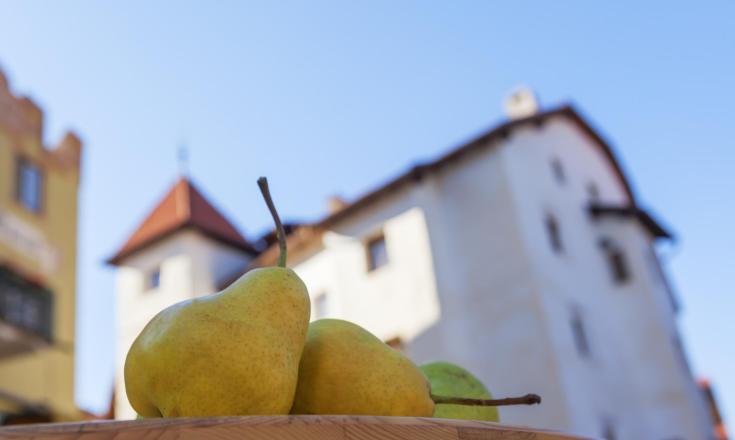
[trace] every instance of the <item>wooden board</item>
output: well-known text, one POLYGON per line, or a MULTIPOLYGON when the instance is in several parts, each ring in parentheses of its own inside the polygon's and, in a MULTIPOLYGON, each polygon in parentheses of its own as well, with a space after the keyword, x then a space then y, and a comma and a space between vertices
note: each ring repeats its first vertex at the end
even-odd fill
POLYGON ((106 421, 12 426, 0 428, 0 439, 29 438, 43 440, 69 440, 73 439, 94 440, 113 439, 117 440, 150 439, 162 440, 175 439, 202 439, 225 440, 245 439, 260 440, 268 439, 301 440, 370 440, 374 439, 397 440, 403 439, 424 440, 578 440, 584 438, 556 432, 484 422, 423 418, 354 416, 259 416, 251 417, 179 418, 130 421, 106 421))

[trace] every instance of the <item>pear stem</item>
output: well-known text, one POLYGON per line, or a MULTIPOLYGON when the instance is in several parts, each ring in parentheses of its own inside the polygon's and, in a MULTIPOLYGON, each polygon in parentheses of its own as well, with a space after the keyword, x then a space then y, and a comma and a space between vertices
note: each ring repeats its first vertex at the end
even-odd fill
POLYGON ((517 397, 498 399, 478 399, 442 396, 437 396, 432 394, 431 399, 437 404, 452 404, 474 406, 497 406, 520 405, 526 405, 541 404, 541 397, 535 394, 528 394, 521 397, 517 397))
POLYGON ((276 226, 276 232, 280 253, 277 265, 280 267, 286 267, 287 254, 287 250, 285 232, 284 228, 274 204, 269 189, 268 183, 266 177, 260 177, 257 181, 259 187, 276 226))

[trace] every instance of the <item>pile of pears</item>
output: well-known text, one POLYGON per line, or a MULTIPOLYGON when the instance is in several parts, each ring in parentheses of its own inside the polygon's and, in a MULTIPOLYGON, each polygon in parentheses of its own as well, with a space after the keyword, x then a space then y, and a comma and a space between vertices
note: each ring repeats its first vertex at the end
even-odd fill
POLYGON ((132 406, 142 418, 255 415, 315 414, 436 417, 498 421, 496 405, 541 402, 537 395, 493 401, 484 385, 470 373, 458 366, 442 362, 417 366, 405 356, 356 324, 339 319, 322 319, 310 323, 310 301, 306 286, 293 270, 286 268, 286 244, 284 231, 271 197, 266 178, 259 178, 258 183, 275 222, 280 250, 278 266, 251 270, 221 292, 177 303, 158 313, 145 327, 132 345, 127 355, 124 372, 127 395, 132 406))

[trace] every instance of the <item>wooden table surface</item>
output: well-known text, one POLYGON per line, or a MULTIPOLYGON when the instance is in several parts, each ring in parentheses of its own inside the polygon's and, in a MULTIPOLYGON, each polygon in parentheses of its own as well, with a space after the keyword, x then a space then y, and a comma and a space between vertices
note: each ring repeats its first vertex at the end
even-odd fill
POLYGON ((16 439, 20 438, 64 440, 77 439, 92 440, 113 439, 117 440, 140 439, 211 439, 218 440, 251 439, 255 440, 270 439, 341 440, 398 439, 432 440, 490 440, 494 439, 513 440, 577 440, 586 438, 550 431, 485 422, 466 421, 442 419, 397 417, 348 416, 258 416, 252 417, 180 418, 128 421, 102 421, 11 426, 0 428, 0 439, 16 439))

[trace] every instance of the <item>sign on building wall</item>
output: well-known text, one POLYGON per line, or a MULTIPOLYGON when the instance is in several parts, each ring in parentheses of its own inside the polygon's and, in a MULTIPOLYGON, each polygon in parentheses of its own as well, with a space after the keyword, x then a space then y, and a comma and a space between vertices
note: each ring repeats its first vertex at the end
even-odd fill
POLYGON ((58 251, 47 243, 42 233, 30 225, 5 211, 0 211, 0 241, 38 263, 43 271, 48 274, 53 273, 58 269, 58 251))

